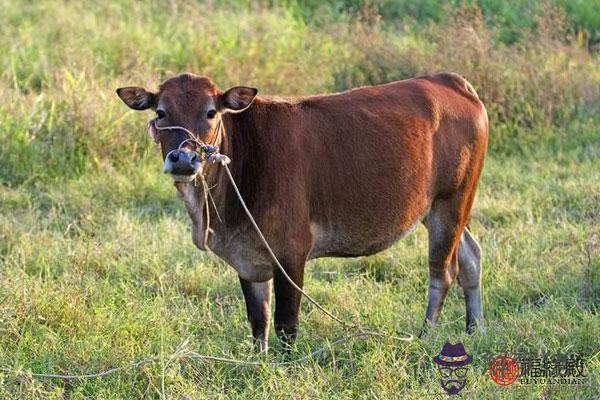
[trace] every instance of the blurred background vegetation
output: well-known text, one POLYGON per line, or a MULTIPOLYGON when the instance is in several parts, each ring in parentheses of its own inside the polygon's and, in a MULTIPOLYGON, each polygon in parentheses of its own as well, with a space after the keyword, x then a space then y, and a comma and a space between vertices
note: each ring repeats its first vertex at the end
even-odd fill
POLYGON ((492 125, 492 149, 508 153, 535 142, 549 126, 562 126, 580 117, 599 114, 600 73, 598 52, 600 44, 600 0, 494 1, 385 0, 289 1, 125 1, 93 2, 1 0, 0 32, 5 39, 0 42, 0 93, 0 182, 8 184, 81 176, 90 168, 105 167, 123 169, 131 165, 128 154, 146 149, 139 119, 123 118, 127 114, 113 93, 116 86, 145 84, 153 88, 164 78, 186 70, 206 75, 223 87, 238 84, 257 86, 262 93, 292 95, 335 91, 441 71, 457 71, 473 83, 489 109, 492 125))

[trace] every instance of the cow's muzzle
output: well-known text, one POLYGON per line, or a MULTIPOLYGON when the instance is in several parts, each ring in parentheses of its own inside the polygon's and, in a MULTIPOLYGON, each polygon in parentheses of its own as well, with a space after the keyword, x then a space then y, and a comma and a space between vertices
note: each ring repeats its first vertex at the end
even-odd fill
POLYGON ((169 152, 166 157, 164 163, 164 173, 170 173, 175 181, 186 182, 192 181, 201 168, 201 160, 199 155, 195 151, 191 151, 187 149, 177 149, 169 152))

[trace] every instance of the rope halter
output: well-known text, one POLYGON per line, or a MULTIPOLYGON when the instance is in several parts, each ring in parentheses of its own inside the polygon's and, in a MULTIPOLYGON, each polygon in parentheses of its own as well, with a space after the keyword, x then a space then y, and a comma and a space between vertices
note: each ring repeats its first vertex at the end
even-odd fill
POLYGON ((221 142, 223 128, 222 119, 219 120, 216 130, 217 130, 217 134, 213 144, 208 144, 204 142, 190 130, 182 126, 172 125, 174 126, 159 127, 156 123, 156 119, 153 119, 148 122, 148 129, 150 130, 154 129, 159 130, 182 130, 187 134, 187 138, 180 143, 177 150, 181 150, 187 143, 191 143, 199 149, 201 160, 211 163, 229 164, 231 160, 226 155, 219 153, 220 147, 216 144, 221 142))

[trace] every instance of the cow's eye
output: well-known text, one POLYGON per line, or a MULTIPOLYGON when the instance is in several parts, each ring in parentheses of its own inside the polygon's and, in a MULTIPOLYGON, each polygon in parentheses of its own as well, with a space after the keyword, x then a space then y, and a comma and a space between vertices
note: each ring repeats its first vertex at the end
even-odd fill
POLYGON ((166 115, 164 110, 160 109, 159 109, 155 111, 157 112, 156 113, 157 119, 163 119, 165 116, 166 115))
POLYGON ((216 116, 217 112, 216 110, 212 109, 207 112, 207 117, 208 119, 212 119, 216 116))

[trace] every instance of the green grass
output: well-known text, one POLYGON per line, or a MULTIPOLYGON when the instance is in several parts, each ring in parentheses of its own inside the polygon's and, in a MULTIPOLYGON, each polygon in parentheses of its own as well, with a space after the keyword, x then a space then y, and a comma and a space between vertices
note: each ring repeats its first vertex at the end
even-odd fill
MULTIPOLYGON (((411 9, 411 3, 380 2, 381 21, 360 2, 332 2, 317 9, 315 5, 286 2, 285 6, 216 4, 176 1, 88 3, 0 1, 0 33, 11 40, 0 41, 0 321, 0 366, 14 372, 0 372, 0 398, 297 398, 420 398, 442 396, 431 359, 446 341, 462 341, 474 360, 464 398, 595 399, 600 393, 600 316, 600 72, 598 55, 566 36, 554 37, 542 28, 561 16, 538 16, 539 30, 487 21, 490 9, 501 8, 504 16, 526 7, 523 1, 513 8, 486 1, 481 3, 483 17, 467 7, 448 14, 431 0, 401 21, 395 10, 411 9), (474 210, 472 228, 484 251, 484 294, 487 330, 468 337, 464 332, 464 304, 460 290, 453 288, 438 326, 424 338, 408 343, 372 339, 352 341, 315 360, 289 367, 242 367, 168 357, 182 350, 246 360, 283 361, 276 338, 271 338, 272 351, 260 359, 254 354, 241 291, 233 268, 197 250, 192 244, 188 217, 170 181, 161 172, 161 158, 144 131, 145 115, 131 112, 115 97, 114 88, 129 84, 156 85, 162 78, 187 69, 212 76, 220 85, 253 84, 264 93, 301 94, 332 91, 440 70, 454 70, 468 76, 485 100, 492 119, 491 145, 474 210), (497 386, 486 373, 492 356, 526 351, 538 354, 579 353, 586 357, 590 377, 585 385, 529 385, 497 386), (28 372, 91 373, 155 355, 162 361, 100 379, 71 382, 32 379, 28 372), (533 41, 511 45, 503 36, 508 28, 533 41)), ((307 265, 306 288, 321 303, 345 319, 401 334, 419 332, 426 305, 427 280, 426 233, 423 227, 387 251, 368 258, 316 260, 307 265)), ((303 301, 300 334, 293 356, 299 357, 345 334, 344 329, 303 301)), ((577 20, 583 11, 568 6, 567 19, 577 20)), ((585 13, 585 21, 597 21, 598 9, 585 13)))

